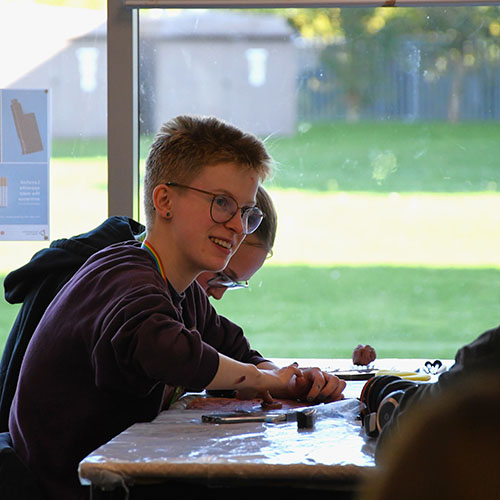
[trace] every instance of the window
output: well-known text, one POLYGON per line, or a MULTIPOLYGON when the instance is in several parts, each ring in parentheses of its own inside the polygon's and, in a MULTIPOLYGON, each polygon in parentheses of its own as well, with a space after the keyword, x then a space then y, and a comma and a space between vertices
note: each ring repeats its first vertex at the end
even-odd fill
POLYGON ((349 356, 357 343, 371 343, 382 357, 452 357, 458 347, 497 323, 496 312, 500 297, 500 209, 498 147, 500 127, 500 11, 498 7, 430 6, 420 8, 201 9, 139 10, 139 90, 141 158, 145 157, 152 135, 163 121, 179 113, 214 114, 264 138, 277 164, 276 176, 266 184, 278 208, 279 226, 274 255, 253 278, 249 289, 235 292, 215 304, 218 310, 243 326, 253 345, 270 356, 349 356))
MULTIPOLYGON (((228 293, 215 308, 243 327, 253 346, 269 356, 348 357, 357 343, 371 343, 381 357, 452 357, 458 347, 499 322, 495 314, 500 302, 500 176, 499 172, 500 92, 500 7, 443 5, 391 8, 341 8, 321 0, 312 7, 287 7, 287 2, 258 0, 245 1, 246 8, 235 9, 236 0, 187 1, 108 0, 108 43, 104 12, 40 6, 21 16, 10 13, 18 2, 7 2, 0 7, 0 33, 15 50, 1 52, 0 87, 52 88, 53 138, 51 165, 51 240, 84 232, 98 225, 108 213, 141 217, 140 174, 149 143, 161 122, 178 113, 214 114, 262 137, 276 162, 276 176, 266 183, 278 209, 279 225, 274 254, 250 282, 249 289, 228 293), (48 32, 40 21, 43 9, 52 9, 50 26, 64 10, 66 16, 56 32, 48 32), (25 45, 25 33, 45 43, 25 45), (106 120, 107 83, 110 89, 107 139, 106 120), (109 178, 106 183, 106 144, 108 148, 109 178)), ((26 262, 43 244, 13 243, 0 247, 3 274, 26 262)), ((4 332, 9 330, 13 317, 5 319, 4 332)))
MULTIPOLYGON (((65 1, 66 6, 52 6, 54 2, 2 1, 0 5, 0 66, 0 89, 50 89, 52 138, 50 164, 50 240, 68 237, 87 231, 100 224, 107 217, 107 125, 106 121, 107 91, 107 71, 106 13, 103 2, 101 9, 71 7, 77 2, 65 1)), ((50 241, 0 241, 0 282, 8 272, 25 264, 35 252, 48 246, 50 241)), ((2 293, 0 301, 0 352, 18 309, 6 304, 2 293)))

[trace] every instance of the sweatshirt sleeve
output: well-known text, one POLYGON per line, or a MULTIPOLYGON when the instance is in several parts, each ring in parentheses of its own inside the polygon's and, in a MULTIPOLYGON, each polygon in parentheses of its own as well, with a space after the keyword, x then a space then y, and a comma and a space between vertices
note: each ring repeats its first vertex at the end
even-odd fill
POLYGON ((447 371, 443 373, 435 383, 418 385, 407 390, 393 414, 390 420, 384 427, 377 443, 377 457, 389 437, 398 433, 403 419, 413 411, 420 403, 439 398, 442 393, 450 388, 486 371, 495 370, 500 370, 500 326, 485 332, 472 342, 464 346, 457 351, 454 365, 447 371))
POLYGON ((234 359, 245 363, 256 364, 266 360, 259 352, 251 348, 250 344, 241 327, 237 325, 225 317, 218 314, 205 293, 196 283, 193 287, 193 300, 199 304, 198 310, 203 311, 203 325, 201 328, 203 341, 217 350, 218 352, 234 359))
POLYGON ((102 334, 95 344, 92 357, 95 371, 97 384, 102 387, 107 385, 116 390, 123 384, 128 388, 138 393, 147 393, 159 382, 171 385, 203 389, 214 377, 218 367, 219 359, 216 349, 204 342, 199 331, 187 327, 165 291, 155 286, 151 286, 128 294, 113 307, 104 317, 102 327, 102 334))

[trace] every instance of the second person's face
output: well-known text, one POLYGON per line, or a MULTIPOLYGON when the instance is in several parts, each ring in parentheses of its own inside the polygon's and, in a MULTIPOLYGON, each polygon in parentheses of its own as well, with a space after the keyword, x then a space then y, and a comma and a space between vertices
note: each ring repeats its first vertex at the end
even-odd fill
MULTIPOLYGON (((224 274, 236 282, 246 282, 261 268, 267 256, 267 250, 258 246, 259 240, 254 234, 250 234, 245 239, 236 252, 231 258, 225 269, 223 270, 224 274)), ((212 278, 216 277, 218 273, 208 272, 202 272, 197 279, 198 282, 209 296, 219 300, 229 288, 220 286, 212 286, 208 283, 212 278)))

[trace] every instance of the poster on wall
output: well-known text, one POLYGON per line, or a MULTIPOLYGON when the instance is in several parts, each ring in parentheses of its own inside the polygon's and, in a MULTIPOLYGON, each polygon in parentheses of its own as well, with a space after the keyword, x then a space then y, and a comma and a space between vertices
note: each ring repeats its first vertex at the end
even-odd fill
POLYGON ((49 161, 50 157, 49 106, 49 91, 45 89, 0 89, 0 241, 27 240, 49 240, 49 161))

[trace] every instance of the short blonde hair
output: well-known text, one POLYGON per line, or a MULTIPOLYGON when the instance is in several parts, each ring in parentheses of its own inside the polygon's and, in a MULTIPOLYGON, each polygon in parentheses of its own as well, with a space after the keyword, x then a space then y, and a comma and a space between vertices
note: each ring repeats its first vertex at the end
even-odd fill
POLYGON ((174 118, 163 124, 150 148, 146 163, 146 169, 144 181, 144 202, 147 227, 151 225, 154 215, 153 192, 157 185, 168 182, 188 183, 205 167, 225 163, 233 163, 256 172, 261 182, 271 173, 271 158, 262 142, 252 134, 243 132, 234 126, 214 117, 203 117, 182 115, 174 118))

